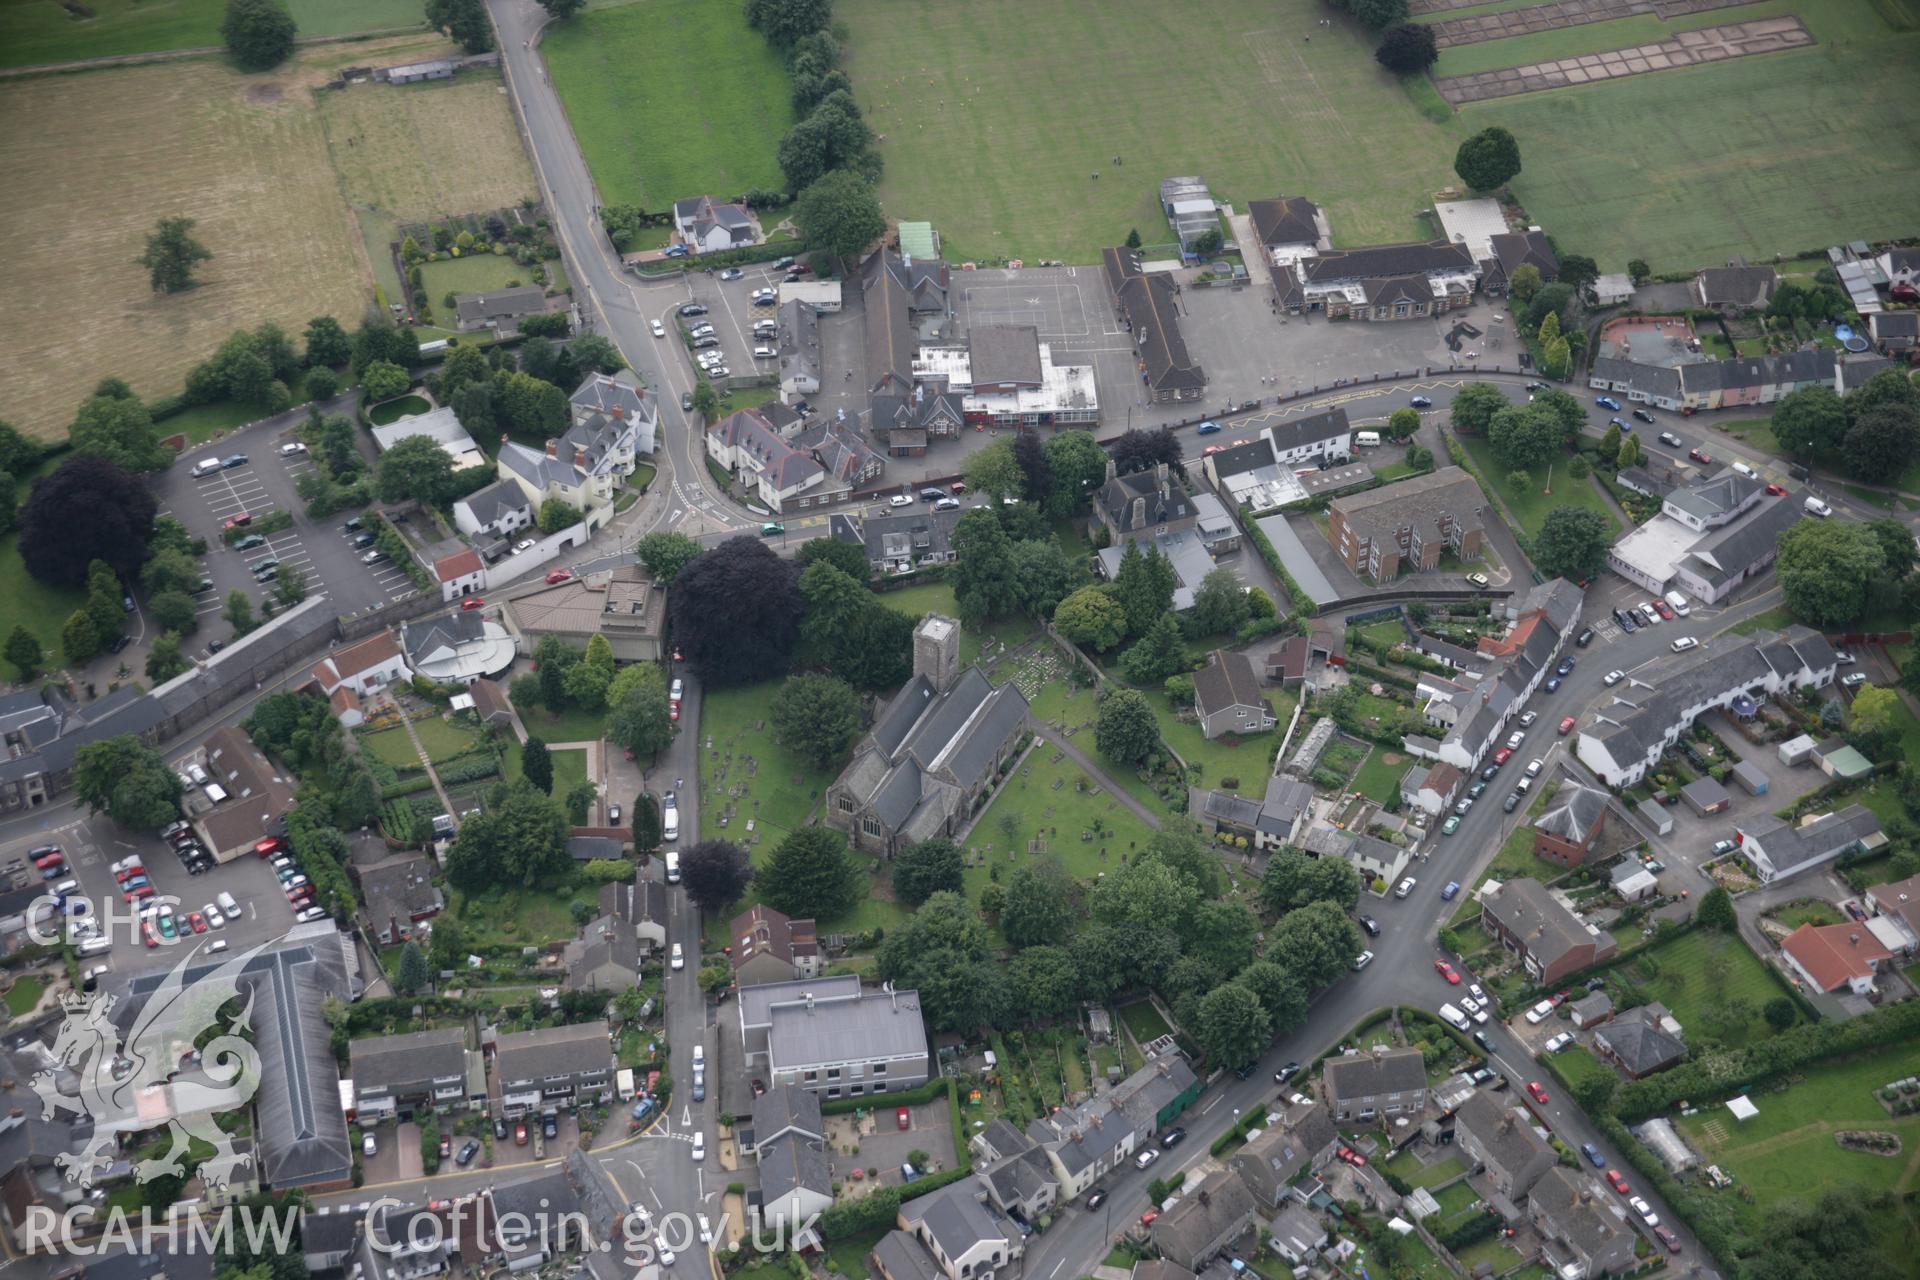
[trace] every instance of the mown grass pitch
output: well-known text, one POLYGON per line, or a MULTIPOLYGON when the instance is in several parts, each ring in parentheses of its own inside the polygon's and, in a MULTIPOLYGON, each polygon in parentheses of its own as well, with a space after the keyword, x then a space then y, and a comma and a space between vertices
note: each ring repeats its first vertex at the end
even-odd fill
POLYGON ((1372 60, 1373 42, 1346 25, 1317 26, 1332 11, 1318 0, 1221 0, 1203 13, 1146 0, 971 0, 964 4, 925 4, 910 0, 840 0, 834 16, 849 28, 847 63, 859 101, 884 143, 883 199, 890 217, 934 221, 949 260, 1056 257, 1087 264, 1137 226, 1149 244, 1171 238, 1157 198, 1161 178, 1195 173, 1244 213, 1248 200, 1286 193, 1307 195, 1327 207, 1336 243, 1354 245, 1432 235, 1415 213, 1449 180, 1457 130, 1425 119, 1407 93, 1372 60))
POLYGON ((547 31, 540 46, 603 202, 663 210, 676 200, 709 192, 723 197, 785 185, 775 157, 778 140, 794 121, 785 62, 744 20, 744 0, 710 0, 697 4, 642 0, 637 3, 593 9, 547 31))
MULTIPOLYGON (((1620 271, 1636 256, 1660 272, 1718 265, 1735 255, 1764 260, 1850 240, 1913 234, 1913 210, 1920 202, 1920 92, 1920 30, 1893 31, 1870 0, 1773 0, 1673 24, 1695 26, 1711 16, 1727 22, 1787 12, 1799 15, 1820 42, 1815 48, 1468 106, 1459 119, 1471 130, 1502 124, 1519 138, 1525 169, 1511 185, 1535 221, 1547 228, 1564 250, 1592 255, 1603 270, 1620 271)), ((1608 23, 1563 29, 1548 56, 1617 47, 1608 23)), ((1472 46, 1476 62, 1512 65, 1542 53, 1530 38, 1472 46)))

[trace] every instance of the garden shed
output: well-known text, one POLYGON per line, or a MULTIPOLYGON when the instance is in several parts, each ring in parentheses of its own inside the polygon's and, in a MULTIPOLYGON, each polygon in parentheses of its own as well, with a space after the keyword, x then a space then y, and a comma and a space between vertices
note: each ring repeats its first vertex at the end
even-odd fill
POLYGON ((1703 816, 1725 812, 1731 807, 1731 795, 1719 782, 1710 777, 1701 777, 1681 788, 1681 796, 1698 815, 1703 816))
POLYGON ((1790 766, 1797 766, 1807 761, 1811 756, 1815 747, 1815 741, 1811 736, 1803 734, 1780 744, 1777 757, 1784 763, 1790 766))
POLYGON ((1750 794, 1756 796, 1766 794, 1769 789, 1769 780, 1765 774, 1748 761, 1742 761, 1733 765, 1730 771, 1730 777, 1750 794))
POLYGON ((1635 807, 1635 811, 1643 822, 1647 823, 1650 828, 1656 835, 1663 836, 1671 835, 1674 825, 1670 811, 1664 806, 1649 798, 1641 801, 1635 807))

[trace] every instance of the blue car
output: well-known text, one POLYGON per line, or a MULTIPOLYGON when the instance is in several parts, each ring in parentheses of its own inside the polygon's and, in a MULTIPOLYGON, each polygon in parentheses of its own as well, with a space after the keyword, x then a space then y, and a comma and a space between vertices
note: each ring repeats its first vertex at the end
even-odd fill
POLYGON ((1572 672, 1575 668, 1575 659, 1571 654, 1563 657, 1556 668, 1557 674, 1564 677, 1572 672))
POLYGON ((1605 1168, 1607 1161, 1595 1144, 1589 1142, 1582 1145, 1581 1150, 1583 1154, 1595 1168, 1605 1168))
POLYGON ((1547 693, 1552 693, 1557 691, 1561 684, 1561 678, 1557 675, 1548 678, 1544 684, 1544 688, 1547 693))
POLYGON ((1596 398, 1596 402, 1599 406, 1612 411, 1618 412, 1622 407, 1618 400, 1610 396, 1603 395, 1596 398))
POLYGON ((1450 901, 1459 893, 1460 886, 1457 881, 1449 881, 1443 889, 1441 895, 1444 901, 1450 901))
POLYGON ((1214 434, 1223 430, 1218 422, 1209 420, 1202 423, 1197 429, 1197 434, 1202 435, 1214 434))

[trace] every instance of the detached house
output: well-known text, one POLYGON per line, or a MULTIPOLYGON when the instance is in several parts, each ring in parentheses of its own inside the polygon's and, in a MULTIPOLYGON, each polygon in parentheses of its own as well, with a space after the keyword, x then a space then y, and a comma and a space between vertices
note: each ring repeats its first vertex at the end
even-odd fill
POLYGON ((1570 869, 1584 862, 1606 819, 1608 799, 1604 791, 1566 779, 1534 824, 1533 852, 1537 857, 1570 869))
POLYGON ((1851 920, 1844 923, 1822 926, 1805 923, 1781 941, 1782 953, 1790 969, 1813 989, 1828 993, 1844 990, 1854 995, 1870 994, 1881 971, 1892 962, 1892 954, 1866 923, 1851 920))
POLYGON ((1248 735, 1272 730, 1277 722, 1270 705, 1261 693, 1260 681, 1249 659, 1236 651, 1220 649, 1213 652, 1208 666, 1193 674, 1195 705, 1203 737, 1212 740, 1227 734, 1248 735))
POLYGON ((356 700, 355 715, 358 716, 357 699, 371 696, 395 681, 410 680, 412 676, 397 638, 390 628, 355 643, 332 651, 312 667, 312 676, 322 690, 331 700, 343 689, 356 700))
POLYGON ((1553 283, 1558 277, 1558 262, 1546 234, 1538 229, 1522 232, 1499 233, 1489 236, 1490 257, 1482 262, 1482 285, 1491 297, 1506 294, 1514 273, 1523 265, 1530 265, 1538 272, 1542 283, 1553 283))
POLYGON ((763 904, 756 904, 733 920, 729 935, 733 949, 729 957, 736 988, 817 976, 822 970, 824 957, 818 941, 814 919, 794 920, 763 904))
POLYGON ((891 857, 903 847, 931 837, 958 835, 1013 754, 1025 722, 1028 701, 1015 684, 993 686, 977 667, 959 668, 960 623, 930 614, 914 629, 913 677, 881 712, 847 767, 827 791, 826 824, 847 833, 855 848, 891 857))
POLYGON ((438 914, 445 906, 444 898, 432 880, 432 866, 427 858, 416 856, 364 869, 354 868, 365 907, 364 914, 369 931, 382 946, 393 946, 412 939, 418 931, 415 926, 438 914))
POLYGON ((1754 309, 1768 307, 1777 289, 1779 280, 1778 271, 1771 265, 1754 267, 1738 266, 1702 269, 1694 278, 1691 287, 1695 302, 1704 307, 1724 307, 1730 309, 1754 309))
POLYGON ((464 332, 490 328, 500 334, 513 334, 525 317, 546 311, 545 288, 539 285, 520 285, 483 293, 458 294, 454 297, 458 328, 464 332))
POLYGON ((1681 1060, 1685 1052, 1682 1028, 1663 1005, 1653 1003, 1632 1008, 1593 1031, 1592 1044, 1596 1056, 1615 1065, 1629 1078, 1637 1079, 1671 1066, 1681 1060))
POLYGON ((897 1218, 898 1226, 923 1248, 945 1280, 983 1280, 1014 1264, 1024 1255, 1025 1237, 1021 1232, 987 1211, 980 1201, 981 1189, 977 1179, 968 1178, 900 1204, 897 1218))
POLYGON ((696 255, 746 247, 758 242, 758 232, 751 214, 741 203, 716 201, 712 195, 701 195, 676 201, 673 206, 674 227, 681 241, 689 246, 696 255))
POLYGON ((963 512, 959 510, 935 511, 924 507, 904 514, 863 517, 856 514, 834 513, 829 520, 829 532, 836 540, 865 547, 873 574, 906 573, 929 565, 949 563, 956 558, 950 538, 963 512))
POLYGON ((1852 850, 1878 848, 1887 841, 1876 814, 1857 803, 1834 813, 1822 814, 1795 826, 1768 813, 1736 826, 1735 833, 1742 855, 1751 863, 1763 883, 1773 883, 1825 864, 1852 850))

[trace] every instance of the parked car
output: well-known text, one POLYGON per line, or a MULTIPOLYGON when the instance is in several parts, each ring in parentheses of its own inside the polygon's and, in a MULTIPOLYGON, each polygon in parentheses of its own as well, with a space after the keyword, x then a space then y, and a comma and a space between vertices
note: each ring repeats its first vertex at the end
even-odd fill
POLYGON ((1651 424, 1656 421, 1652 413, 1642 408, 1636 408, 1631 411, 1631 416, 1639 421, 1651 424))
POLYGON ((1461 823, 1461 818, 1457 815, 1451 815, 1442 823, 1442 836, 1451 836, 1457 831, 1461 823))
POLYGON ((223 469, 231 469, 247 465, 249 460, 247 455, 243 453, 238 453, 222 460, 221 465, 223 469))
POLYGON ((1612 396, 1602 395, 1596 398, 1596 404, 1611 411, 1618 412, 1622 407, 1620 402, 1612 396))
POLYGON ((1177 1126, 1160 1137, 1160 1146, 1162 1150, 1170 1150, 1181 1143, 1187 1135, 1186 1129, 1177 1126))
POLYGON ((1627 1181, 1618 1169, 1608 1169, 1605 1174, 1605 1179, 1615 1192, 1622 1195, 1629 1195, 1630 1187, 1627 1181))
POLYGON ((1702 465, 1710 465, 1714 459, 1700 447, 1694 447, 1688 450, 1688 457, 1693 461, 1702 465))
POLYGON ((1490 581, 1486 575, 1476 572, 1466 576, 1466 581, 1471 585, 1477 588, 1485 589, 1490 585, 1490 581))
POLYGON ((463 1167, 471 1163, 480 1150, 481 1144, 479 1140, 470 1137, 462 1147, 456 1158, 456 1164, 463 1167))
POLYGON ((1536 1103, 1544 1105, 1549 1101, 1549 1096, 1543 1085, 1537 1081, 1527 1083, 1526 1090, 1536 1103))
POLYGON ((1525 1017, 1527 1022, 1534 1025, 1538 1025, 1553 1014, 1554 1006, 1551 1001, 1543 1000, 1527 1011, 1525 1017))
POLYGON ((1575 1040, 1575 1036, 1570 1032, 1563 1032, 1551 1038, 1545 1043, 1544 1048, 1547 1053, 1559 1053, 1571 1046, 1575 1040))
POLYGON ((1459 985, 1461 981, 1460 975, 1449 962, 1442 960, 1434 960, 1433 964, 1435 971, 1451 985, 1459 985))
POLYGON ((1660 442, 1670 447, 1677 448, 1683 447, 1683 440, 1676 434, 1669 431, 1663 431, 1657 436, 1660 442))
POLYGON ((1657 1225, 1653 1227, 1653 1232, 1670 1254, 1679 1254, 1682 1250, 1682 1245, 1677 1236, 1668 1227, 1657 1225))
POLYGON ((1689 636, 1675 639, 1671 644, 1672 651, 1683 652, 1698 647, 1700 641, 1696 638, 1689 636))
POLYGON ((1607 1161, 1596 1145, 1590 1141, 1581 1145, 1581 1152, 1594 1168, 1606 1168, 1607 1161))
POLYGON ((1502 804, 1502 813, 1511 813, 1517 808, 1523 794, 1517 790, 1508 794, 1502 804))
POLYGON ((1558 733, 1562 736, 1569 734, 1575 726, 1576 718, 1570 715, 1563 718, 1559 724, 1558 729, 1558 733))
POLYGON ((1609 671, 1603 679, 1603 684, 1607 687, 1612 687, 1625 679, 1625 672, 1618 669, 1609 671))
POLYGON ((1660 1222, 1659 1217, 1642 1197, 1632 1195, 1628 1200, 1629 1205, 1642 1219, 1650 1227, 1657 1227, 1660 1222))
POLYGON ((1150 1148, 1137 1155, 1134 1161, 1136 1167, 1143 1170, 1149 1167, 1159 1159, 1161 1152, 1157 1149, 1150 1148))

